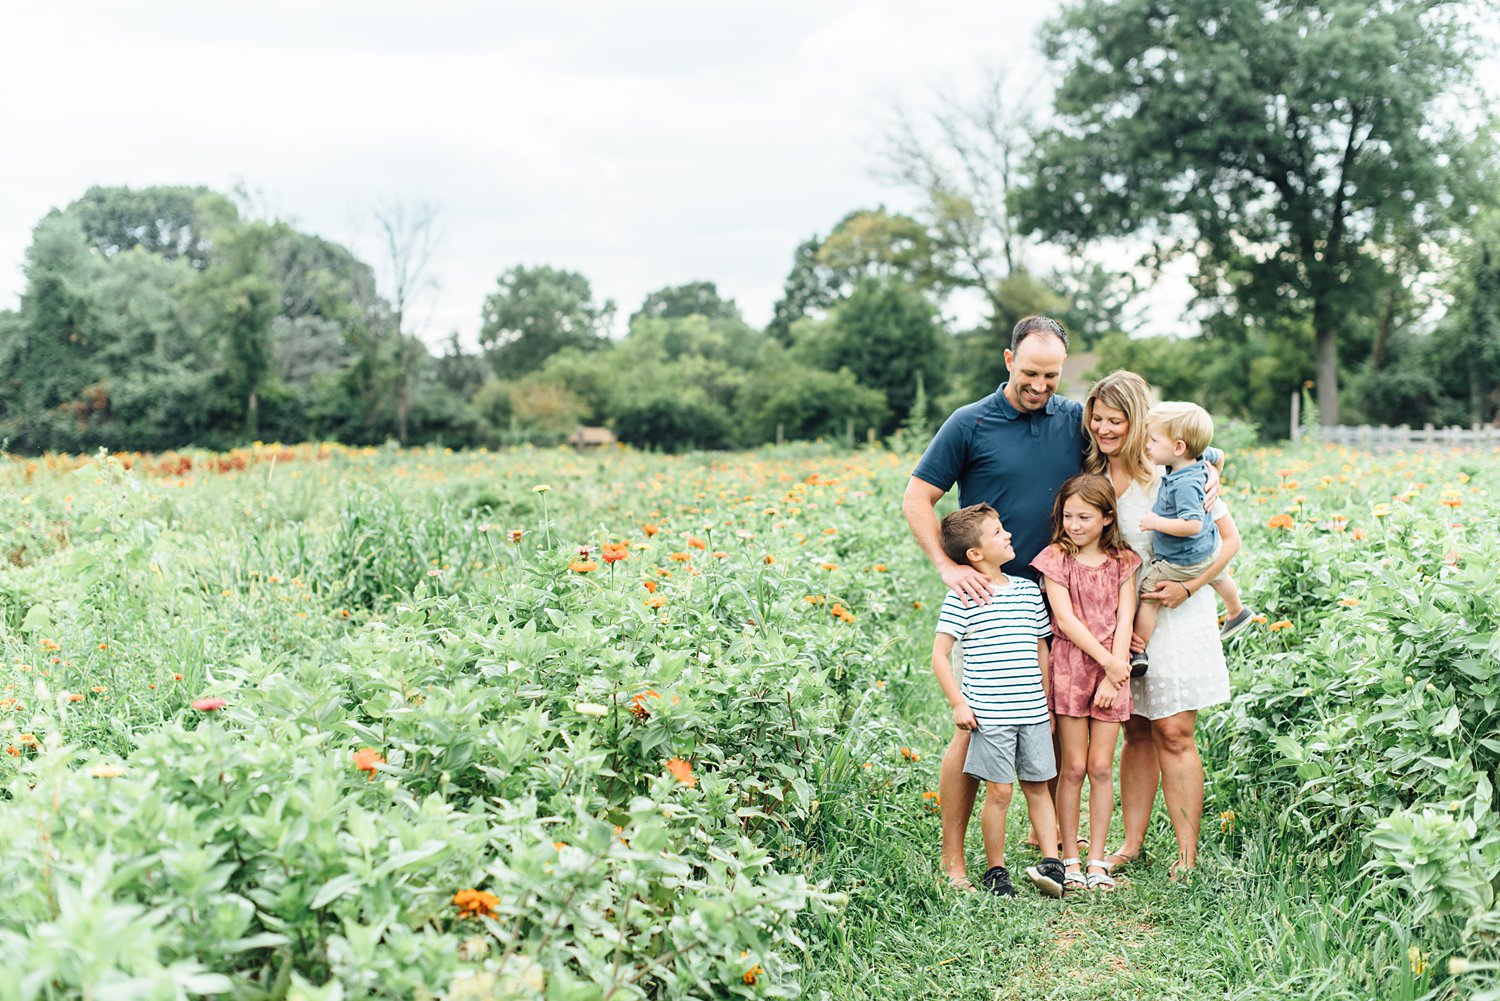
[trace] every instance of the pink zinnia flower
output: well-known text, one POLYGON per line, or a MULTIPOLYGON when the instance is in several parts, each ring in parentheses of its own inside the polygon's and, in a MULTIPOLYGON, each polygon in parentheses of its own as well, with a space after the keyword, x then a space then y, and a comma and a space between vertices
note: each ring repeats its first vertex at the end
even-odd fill
POLYGON ((191 706, 194 710, 205 712, 211 712, 218 711, 227 705, 226 700, 222 698, 212 697, 210 698, 202 698, 193 702, 191 706))

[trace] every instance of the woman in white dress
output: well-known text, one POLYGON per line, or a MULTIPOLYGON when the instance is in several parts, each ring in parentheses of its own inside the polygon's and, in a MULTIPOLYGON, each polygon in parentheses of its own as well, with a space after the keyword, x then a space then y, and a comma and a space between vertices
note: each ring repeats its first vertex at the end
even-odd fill
MULTIPOLYGON (((1229 680, 1219 633, 1215 596, 1208 584, 1229 562, 1240 548, 1240 536, 1227 509, 1220 500, 1211 511, 1222 537, 1222 552, 1209 570, 1188 583, 1163 582, 1147 600, 1158 600, 1163 610, 1149 645, 1150 668, 1144 677, 1131 679, 1134 713, 1125 727, 1125 744, 1120 759, 1120 799, 1125 841, 1105 858, 1109 869, 1124 866, 1140 854, 1159 786, 1162 790, 1178 844, 1178 856, 1170 869, 1173 879, 1195 868, 1204 794, 1203 770, 1194 737, 1197 711, 1229 699, 1229 680)), ((1140 519, 1151 509, 1161 480, 1145 454, 1145 417, 1150 404, 1146 382, 1133 372, 1119 370, 1098 381, 1086 400, 1083 418, 1088 448, 1085 470, 1110 476, 1116 491, 1119 523, 1127 542, 1148 567, 1153 556, 1151 534, 1140 529, 1140 519)))

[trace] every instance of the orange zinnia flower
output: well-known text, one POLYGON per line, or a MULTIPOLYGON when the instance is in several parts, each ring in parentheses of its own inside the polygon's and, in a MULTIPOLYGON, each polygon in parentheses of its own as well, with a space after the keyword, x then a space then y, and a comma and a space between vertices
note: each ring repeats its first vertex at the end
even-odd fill
POLYGON ((1270 631, 1279 631, 1285 629, 1291 628, 1293 624, 1288 620, 1283 619, 1276 622, 1271 623, 1268 627, 1270 631))
POLYGON ((1273 529, 1292 529, 1295 525, 1294 520, 1290 514, 1281 513, 1272 516, 1267 522, 1267 527, 1273 529))
POLYGON ((356 769, 370 773, 370 779, 374 779, 377 769, 377 765, 384 764, 385 760, 382 754, 376 749, 367 747, 357 750, 353 755, 353 759, 356 769))
POLYGON ((691 558, 690 554, 683 552, 674 552, 669 554, 669 559, 674 562, 688 562, 691 558))
POLYGON ((642 526, 642 533, 648 537, 651 537, 659 533, 659 526, 653 523, 647 523, 642 526))
POLYGON ((84 700, 85 696, 80 693, 64 693, 65 700, 69 702, 79 702, 84 700))
POLYGON ((453 902, 460 912, 460 918, 496 918, 495 908, 498 904, 498 898, 489 892, 472 889, 460 890, 454 895, 453 902))
POLYGON ((691 787, 697 785, 697 780, 688 761, 674 757, 665 762, 666 768, 675 780, 684 785, 691 787))
POLYGON ((651 698, 660 698, 659 693, 653 690, 648 690, 634 696, 628 708, 629 712, 638 719, 643 720, 649 719, 650 712, 646 705, 646 699, 651 698))
POLYGON ((657 595, 645 600, 644 604, 648 607, 655 609, 665 606, 666 600, 663 596, 657 595))
POLYGON ((707 543, 703 539, 695 537, 689 537, 687 544, 688 547, 700 550, 706 550, 707 543))
POLYGON ((776 562, 776 558, 770 554, 765 554, 762 558, 764 564, 769 565, 774 565, 776 562))
POLYGON ((597 569, 597 564, 591 561, 583 560, 575 560, 569 564, 569 569, 574 572, 584 574, 591 572, 597 569))

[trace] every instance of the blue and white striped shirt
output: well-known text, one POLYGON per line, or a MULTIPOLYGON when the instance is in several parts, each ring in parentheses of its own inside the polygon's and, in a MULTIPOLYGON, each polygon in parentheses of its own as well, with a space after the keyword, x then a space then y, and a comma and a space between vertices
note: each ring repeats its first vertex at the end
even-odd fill
POLYGON ((1040 588, 1032 580, 1016 575, 1008 575, 1009 586, 992 585, 993 600, 989 604, 965 606, 957 594, 949 592, 941 607, 937 631, 962 642, 963 663, 961 692, 982 727, 1048 722, 1049 715, 1037 654, 1037 640, 1052 635, 1040 588))

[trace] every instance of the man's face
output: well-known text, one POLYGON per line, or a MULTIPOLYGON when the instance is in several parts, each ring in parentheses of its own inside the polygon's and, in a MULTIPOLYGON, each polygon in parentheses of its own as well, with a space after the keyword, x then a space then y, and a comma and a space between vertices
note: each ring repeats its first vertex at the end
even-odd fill
POLYGON ((1025 414, 1042 410, 1057 388, 1066 356, 1066 348, 1060 339, 1048 333, 1030 333, 1013 352, 1007 349, 1003 355, 1010 375, 1005 394, 1012 406, 1025 414))

